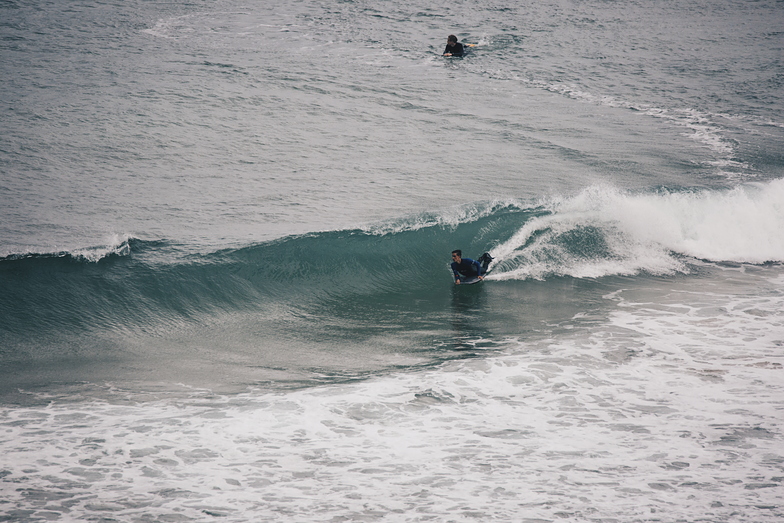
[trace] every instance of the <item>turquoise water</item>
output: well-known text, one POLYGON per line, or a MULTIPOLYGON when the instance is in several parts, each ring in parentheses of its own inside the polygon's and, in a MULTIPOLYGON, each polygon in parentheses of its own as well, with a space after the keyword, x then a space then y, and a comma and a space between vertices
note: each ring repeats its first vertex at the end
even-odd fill
POLYGON ((0 217, 0 518, 10 521, 109 519, 124 521, 383 521, 776 521, 782 518, 782 347, 784 343, 784 189, 781 2, 626 3, 568 2, 504 5, 493 2, 456 2, 448 9, 419 2, 284 2, 263 6, 227 1, 180 4, 0 2, 0 217), (496 258, 486 283, 463 288, 452 285, 448 253, 457 247, 473 258, 488 250, 496 258), (449 33, 477 46, 461 59, 439 56, 449 33))

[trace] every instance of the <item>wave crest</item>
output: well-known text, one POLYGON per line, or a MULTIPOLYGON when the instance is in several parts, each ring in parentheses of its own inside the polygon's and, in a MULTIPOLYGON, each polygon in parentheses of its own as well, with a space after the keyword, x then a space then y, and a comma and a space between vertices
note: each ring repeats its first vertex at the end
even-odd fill
POLYGON ((576 277, 596 277, 639 273, 666 274, 688 271, 684 257, 710 261, 759 264, 784 261, 784 179, 766 183, 748 184, 725 190, 661 191, 653 193, 629 194, 612 187, 592 187, 571 198, 555 198, 544 204, 551 214, 531 218, 508 239, 493 250, 496 261, 494 279, 544 278, 549 275, 566 275, 576 277))
POLYGON ((11 261, 27 259, 66 259, 83 262, 96 263, 102 260, 113 257, 122 257, 129 256, 132 251, 132 245, 144 242, 127 234, 121 235, 116 234, 108 238, 106 244, 75 249, 68 251, 63 251, 43 253, 32 252, 18 253, 10 254, 4 257, 0 258, 0 261, 11 261))

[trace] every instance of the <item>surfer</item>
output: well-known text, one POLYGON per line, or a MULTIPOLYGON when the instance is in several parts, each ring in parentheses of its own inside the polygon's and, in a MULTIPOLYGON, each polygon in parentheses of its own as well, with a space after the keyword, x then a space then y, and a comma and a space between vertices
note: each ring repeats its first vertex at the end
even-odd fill
POLYGON ((483 280, 483 276, 487 271, 488 265, 493 258, 487 253, 483 254, 478 261, 468 258, 463 258, 461 249, 452 251, 452 260, 451 267, 453 271, 455 279, 455 284, 460 284, 462 279, 476 278, 483 280))
POLYGON ((449 56, 462 57, 464 54, 464 48, 455 35, 449 35, 448 38, 446 47, 444 51, 443 56, 449 56))

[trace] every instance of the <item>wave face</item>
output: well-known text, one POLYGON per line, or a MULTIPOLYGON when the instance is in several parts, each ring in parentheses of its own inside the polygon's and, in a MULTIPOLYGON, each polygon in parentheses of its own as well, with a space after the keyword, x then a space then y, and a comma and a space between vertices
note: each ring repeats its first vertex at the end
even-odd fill
POLYGON ((253 311, 267 314, 282 308, 305 316, 327 312, 348 317, 370 310, 386 310, 387 316, 372 315, 373 322, 398 314, 438 312, 440 303, 427 307, 451 280, 447 262, 450 250, 461 247, 467 256, 476 257, 487 249, 495 256, 489 280, 547 280, 556 277, 591 278, 616 276, 688 273, 693 259, 720 262, 759 264, 784 261, 784 181, 747 185, 724 191, 660 191, 636 195, 605 187, 594 187, 570 198, 555 198, 536 203, 506 202, 447 213, 420 216, 367 229, 317 233, 200 255, 176 256, 176 243, 128 238, 112 246, 71 253, 13 255, 0 260, 0 274, 4 291, 0 297, 3 336, 24 338, 47 333, 88 332, 100 329, 151 332, 228 313, 253 311))

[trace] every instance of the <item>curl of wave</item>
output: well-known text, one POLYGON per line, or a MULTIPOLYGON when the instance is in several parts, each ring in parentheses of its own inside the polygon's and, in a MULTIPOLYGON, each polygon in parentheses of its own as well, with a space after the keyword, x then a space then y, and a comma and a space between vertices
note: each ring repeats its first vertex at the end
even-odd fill
POLYGON ((24 335, 46 327, 56 330, 114 327, 150 329, 150 325, 199 321, 223 312, 257 310, 369 309, 391 303, 429 300, 451 284, 448 253, 458 247, 470 258, 489 250, 495 258, 489 280, 545 280, 556 277, 593 278, 620 275, 688 273, 694 261, 758 264, 784 261, 784 179, 721 190, 663 190, 633 194, 610 187, 593 187, 571 197, 553 198, 539 202, 494 202, 436 213, 427 213, 377 227, 307 234, 199 255, 171 256, 178 246, 170 242, 119 238, 105 246, 63 253, 11 255, 0 260, 0 313, 5 319, 0 329, 24 335))

